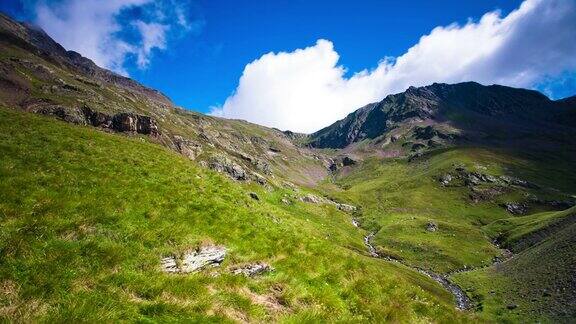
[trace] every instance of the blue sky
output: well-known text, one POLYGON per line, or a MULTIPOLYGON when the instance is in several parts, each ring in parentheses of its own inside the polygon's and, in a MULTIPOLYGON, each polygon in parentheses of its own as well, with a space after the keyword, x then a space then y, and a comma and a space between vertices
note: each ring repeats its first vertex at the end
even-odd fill
MULTIPOLYGON (((434 38, 447 43, 449 53, 459 53, 450 42, 472 41, 467 46, 475 46, 475 36, 480 51, 500 42, 498 34, 506 35, 519 51, 528 52, 541 40, 505 34, 522 33, 535 28, 564 30, 576 27, 568 21, 574 16, 574 2, 570 0, 530 0, 523 10, 518 10, 523 1, 511 0, 457 1, 452 0, 430 1, 226 1, 210 0, 188 1, 114 0, 108 1, 88 0, 32 1, 5 0, 0 3, 0 9, 18 19, 36 22, 67 47, 79 46, 81 53, 110 68, 126 74, 151 87, 161 90, 180 106, 225 117, 241 118, 271 126, 310 131, 337 119, 363 104, 379 99, 390 92, 401 91, 407 84, 422 85, 431 81, 448 82, 471 79, 485 83, 499 83, 536 88, 558 98, 576 94, 575 63, 567 57, 558 69, 541 68, 532 70, 534 57, 522 57, 525 66, 516 67, 507 74, 486 71, 507 71, 504 60, 516 61, 513 50, 501 51, 487 63, 478 58, 478 66, 487 65, 481 72, 470 68, 457 73, 447 72, 450 76, 432 75, 426 70, 397 82, 397 87, 391 86, 375 74, 370 80, 360 80, 354 83, 367 84, 363 89, 334 83, 346 82, 358 72, 393 69, 394 59, 404 55, 437 27, 447 29, 434 38), (70 28, 80 24, 89 24, 91 17, 83 15, 80 19, 62 18, 99 10, 110 19, 94 20, 87 31, 96 30, 95 44, 103 39, 119 49, 106 53, 82 43, 86 33, 74 38, 69 35, 70 28), (337 107, 320 109, 305 127, 296 115, 302 105, 295 97, 314 103, 314 107, 325 105, 337 107), (325 91, 325 84, 318 88, 318 98, 297 86, 324 73, 328 76, 317 82, 327 83, 331 90, 325 91), (546 9, 564 11, 565 20, 550 18, 549 26, 537 21, 535 12, 546 9), (452 40, 450 32, 464 34, 468 23, 476 24, 470 34, 452 40), (267 78, 264 67, 295 82, 267 78), (292 72, 303 70, 313 71, 326 62, 327 66, 312 74, 292 72), (268 52, 285 52, 286 55, 261 58, 268 52), (480 19, 489 12, 493 20, 481 24, 480 19), (107 31, 111 36, 100 30, 102 25, 116 25, 107 31), (485 38, 482 28, 490 28, 491 38, 485 38), (247 64, 255 62, 252 73, 246 72, 247 64), (389 66, 380 64, 385 57, 390 59, 389 66), (298 60, 297 49, 305 49, 298 60), (110 8, 101 9, 102 3, 106 3, 110 8), (280 102, 294 102, 291 107, 280 102), (258 99, 268 93, 271 98, 258 99), (510 15, 514 10, 521 11, 516 15, 510 15), (244 82, 239 82, 244 73, 244 82)), ((538 57, 547 56, 551 62, 556 62, 556 52, 576 55, 572 48, 553 48, 563 42, 576 41, 575 33, 568 32, 550 46, 550 53, 537 53, 538 57)), ((422 50, 420 54, 425 65, 433 65, 445 58, 436 51, 422 50)), ((470 57, 469 48, 459 57, 451 58, 456 65, 470 57)), ((306 87, 314 91, 315 83, 306 87)))

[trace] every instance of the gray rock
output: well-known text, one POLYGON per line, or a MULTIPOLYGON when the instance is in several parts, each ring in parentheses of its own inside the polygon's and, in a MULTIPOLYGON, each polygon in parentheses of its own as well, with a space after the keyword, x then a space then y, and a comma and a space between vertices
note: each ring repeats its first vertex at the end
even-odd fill
POLYGON ((316 196, 312 194, 308 194, 299 198, 302 202, 311 203, 317 204, 323 202, 321 198, 316 196))
POLYGON ((164 272, 171 273, 188 273, 195 272, 207 267, 219 266, 223 261, 226 254, 226 250, 224 247, 214 246, 205 246, 195 251, 186 253, 179 259, 175 256, 166 257, 161 259, 161 267, 164 272))
POLYGON ((181 272, 186 273, 197 271, 203 268, 210 266, 218 266, 222 263, 224 259, 226 254, 226 250, 224 247, 214 246, 205 246, 194 252, 185 254, 182 261, 182 265, 181 272))
POLYGON ((453 177, 449 174, 444 174, 440 179, 440 184, 443 186, 448 186, 451 182, 453 179, 453 177))
POLYGON ((519 203, 509 202, 500 205, 505 208, 509 213, 516 215, 521 215, 526 213, 528 209, 527 205, 523 203, 519 203))
POLYGON ((339 210, 346 212, 353 212, 357 210, 357 207, 351 205, 339 203, 336 204, 336 205, 339 210))
POLYGON ((224 156, 215 156, 210 163, 209 167, 217 172, 226 173, 232 178, 236 180, 247 180, 247 175, 243 168, 228 158, 224 156))
POLYGON ((173 140, 177 150, 183 155, 187 157, 192 160, 195 160, 202 152, 202 146, 199 144, 189 140, 185 139, 180 136, 174 136, 173 140))
POLYGON ((269 272, 274 271, 274 268, 270 266, 270 265, 266 263, 259 262, 257 263, 249 264, 244 266, 235 268, 231 270, 232 273, 236 275, 243 275, 247 277, 251 277, 262 274, 266 272, 269 272))
POLYGON ((431 221, 429 222, 428 222, 426 226, 426 230, 430 232, 436 232, 438 229, 438 225, 435 223, 431 221))
POLYGON ((251 198, 255 200, 259 200, 259 198, 257 194, 253 192, 250 192, 249 194, 251 198))

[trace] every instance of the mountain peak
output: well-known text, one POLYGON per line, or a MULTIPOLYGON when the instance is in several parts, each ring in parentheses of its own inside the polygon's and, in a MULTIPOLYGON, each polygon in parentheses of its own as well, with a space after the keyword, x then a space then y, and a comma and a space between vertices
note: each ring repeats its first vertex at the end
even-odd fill
POLYGON ((367 105, 350 114, 345 118, 311 135, 310 146, 322 148, 342 148, 353 143, 366 139, 373 139, 387 132, 404 124, 418 121, 447 122, 456 115, 482 119, 512 119, 536 121, 549 120, 553 119, 558 111, 558 105, 540 92, 497 85, 486 86, 476 82, 464 82, 455 84, 437 83, 421 87, 410 86, 405 92, 389 95, 380 102, 367 105))

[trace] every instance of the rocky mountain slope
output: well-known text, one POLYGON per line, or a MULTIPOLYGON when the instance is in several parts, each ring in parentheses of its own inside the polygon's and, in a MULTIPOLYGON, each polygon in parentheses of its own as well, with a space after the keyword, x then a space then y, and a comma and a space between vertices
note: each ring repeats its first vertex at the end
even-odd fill
POLYGON ((233 178, 243 181, 254 181, 264 184, 274 180, 274 176, 287 176, 297 183, 313 184, 327 174, 324 162, 307 149, 293 144, 289 135, 276 130, 240 121, 219 119, 191 112, 174 106, 169 99, 159 92, 145 87, 130 79, 98 67, 91 61, 72 51, 67 51, 37 27, 15 22, 8 17, 0 14, 0 103, 6 106, 51 116, 76 124, 93 126, 108 131, 149 136, 151 140, 179 152, 191 159, 201 161, 207 166, 227 173, 233 178))
POLYGON ((0 16, 0 196, 0 319, 6 321, 92 321, 337 322, 569 322, 575 317, 574 256, 576 182, 575 97, 554 101, 535 91, 469 83, 412 88, 362 108, 330 126, 311 135, 283 132, 242 121, 216 118, 180 109, 161 93, 99 67, 77 53, 65 50, 39 28, 0 16))
POLYGON ((553 101, 536 91, 512 88, 498 85, 484 86, 474 82, 468 82, 453 85, 437 84, 419 88, 412 87, 402 93, 388 96, 380 102, 367 105, 350 114, 345 118, 311 135, 308 142, 311 146, 321 148, 343 148, 364 141, 374 148, 383 152, 390 151, 399 146, 389 144, 401 143, 401 151, 413 152, 450 145, 477 145, 496 144, 503 145, 528 136, 538 130, 538 136, 556 136, 562 139, 566 132, 573 134, 574 127, 566 117, 572 114, 576 106, 572 98, 557 101, 553 101))

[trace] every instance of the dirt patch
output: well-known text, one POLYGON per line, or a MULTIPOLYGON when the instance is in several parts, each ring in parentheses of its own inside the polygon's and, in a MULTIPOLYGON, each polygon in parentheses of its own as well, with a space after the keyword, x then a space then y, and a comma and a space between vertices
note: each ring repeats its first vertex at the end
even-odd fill
POLYGON ((270 313, 277 313, 286 312, 288 309, 285 304, 282 298, 282 293, 283 289, 279 286, 273 286, 268 294, 258 294, 252 291, 247 288, 242 288, 241 293, 248 297, 252 303, 262 306, 270 313))

